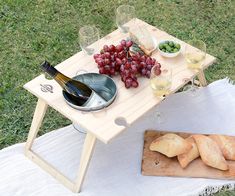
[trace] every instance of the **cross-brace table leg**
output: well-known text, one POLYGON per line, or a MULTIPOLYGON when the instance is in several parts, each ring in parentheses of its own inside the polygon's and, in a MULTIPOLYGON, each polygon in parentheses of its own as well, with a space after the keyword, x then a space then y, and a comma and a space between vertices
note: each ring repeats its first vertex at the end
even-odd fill
POLYGON ((77 177, 73 188, 73 192, 80 192, 82 184, 84 180, 85 175, 88 168, 89 163, 91 158, 91 155, 93 152, 96 140, 96 137, 93 135, 89 133, 87 133, 85 140, 81 157, 80 161, 79 170, 77 174, 77 177))
POLYGON ((43 100, 39 99, 38 100, 37 104, 31 125, 27 140, 25 148, 26 151, 31 149, 33 142, 34 141, 36 137, 43 120, 44 117, 48 106, 43 100))
POLYGON ((203 85, 203 87, 207 86, 207 82, 205 77, 204 70, 200 70, 197 76, 198 76, 199 81, 202 87, 203 85))
POLYGON ((31 149, 34 141, 36 137, 43 120, 44 117, 48 106, 43 100, 39 99, 38 100, 37 105, 35 111, 32 123, 30 129, 25 147, 25 154, 28 158, 34 162, 49 173, 55 178, 59 181, 65 186, 74 192, 80 192, 88 167, 95 145, 96 137, 92 134, 88 132, 85 139, 81 156, 79 168, 75 182, 73 182, 65 176, 55 168, 44 160, 44 159, 34 152, 31 149))

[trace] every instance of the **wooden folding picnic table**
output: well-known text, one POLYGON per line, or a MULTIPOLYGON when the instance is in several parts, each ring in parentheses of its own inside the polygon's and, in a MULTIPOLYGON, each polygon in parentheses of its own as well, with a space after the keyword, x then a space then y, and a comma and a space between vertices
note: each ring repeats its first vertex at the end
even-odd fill
MULTIPOLYGON (((59 181, 74 192, 80 192, 85 176, 95 145, 97 139, 107 144, 109 142, 126 129, 124 125, 117 124, 116 120, 122 117, 130 127, 133 123, 164 99, 156 97, 152 92, 148 78, 139 78, 139 88, 126 89, 119 76, 114 78, 118 88, 118 93, 114 102, 107 108, 105 112, 101 111, 97 113, 89 112, 85 113, 74 109, 66 103, 62 95, 61 87, 53 80, 46 79, 44 75, 40 75, 24 85, 24 88, 36 96, 38 100, 25 148, 25 155, 34 162, 49 173, 59 181), (32 146, 40 127, 48 107, 49 106, 53 108, 74 123, 76 123, 87 131, 82 151, 79 168, 76 178, 74 182, 69 179, 32 150, 32 146), (53 91, 42 91, 42 85, 52 85, 53 91), (98 115, 100 113, 103 115, 98 115)), ((187 68, 187 65, 182 54, 174 58, 170 59, 161 57, 157 50, 153 52, 152 57, 156 58, 162 65, 171 65, 173 70, 171 93, 175 92, 185 85, 191 78, 198 76, 200 82, 202 86, 206 86, 206 81, 203 70, 215 62, 216 58, 208 54, 206 56, 205 62, 201 70, 191 70, 187 68)), ((88 55, 81 51, 56 66, 56 68, 68 76, 71 77, 75 76, 77 71, 81 69, 90 72, 99 72, 93 57, 88 55)), ((185 47, 186 43, 148 24, 141 20, 136 19, 136 23, 147 29, 156 40, 175 40, 185 47)), ((94 48, 99 49, 105 44, 117 44, 123 39, 127 38, 129 34, 124 34, 116 30, 94 43, 94 48)))

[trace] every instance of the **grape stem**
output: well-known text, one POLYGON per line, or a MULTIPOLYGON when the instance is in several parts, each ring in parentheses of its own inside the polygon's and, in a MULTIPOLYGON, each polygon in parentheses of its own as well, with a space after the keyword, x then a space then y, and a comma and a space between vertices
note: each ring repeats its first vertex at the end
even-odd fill
POLYGON ((129 51, 128 49, 126 53, 126 57, 130 63, 131 59, 131 57, 130 59, 131 55, 129 51))

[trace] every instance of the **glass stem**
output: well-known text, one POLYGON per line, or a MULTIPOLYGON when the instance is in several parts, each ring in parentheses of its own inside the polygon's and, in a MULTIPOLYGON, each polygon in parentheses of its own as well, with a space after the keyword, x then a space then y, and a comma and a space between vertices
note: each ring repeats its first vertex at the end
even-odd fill
POLYGON ((161 124, 162 122, 162 115, 160 111, 156 111, 156 120, 157 124, 161 124))
POLYGON ((195 79, 194 76, 191 81, 191 88, 194 89, 195 87, 194 83, 195 79))
POLYGON ((191 89, 190 87, 191 91, 190 89, 192 95, 194 96, 194 92, 195 93, 197 89, 194 83, 195 79, 196 78, 192 78, 191 82, 192 84, 191 85, 191 89))

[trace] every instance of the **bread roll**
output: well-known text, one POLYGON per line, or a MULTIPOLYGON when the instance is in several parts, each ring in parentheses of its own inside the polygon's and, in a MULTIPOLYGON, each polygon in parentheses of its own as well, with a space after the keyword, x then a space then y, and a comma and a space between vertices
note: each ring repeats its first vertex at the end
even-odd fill
POLYGON ((195 141, 193 137, 191 136, 185 139, 185 140, 191 144, 192 146, 192 147, 188 152, 178 155, 178 157, 177 157, 180 164, 182 168, 185 168, 190 162, 199 157, 199 152, 195 141))
POLYGON ((217 143, 221 150, 225 159, 230 160, 235 160, 235 138, 231 136, 219 135, 210 135, 209 137, 212 139, 217 143))
POLYGON ((150 150, 159 152, 167 156, 168 157, 173 157, 178 155, 189 151, 192 147, 192 145, 187 141, 178 135, 169 133, 170 134, 166 134, 163 136, 159 137, 153 141, 150 145, 150 150))
POLYGON ((222 170, 228 170, 228 165, 224 157, 223 156, 221 151, 217 143, 207 136, 201 135, 193 135, 193 139, 194 138, 196 143, 202 160, 206 165, 222 170))

